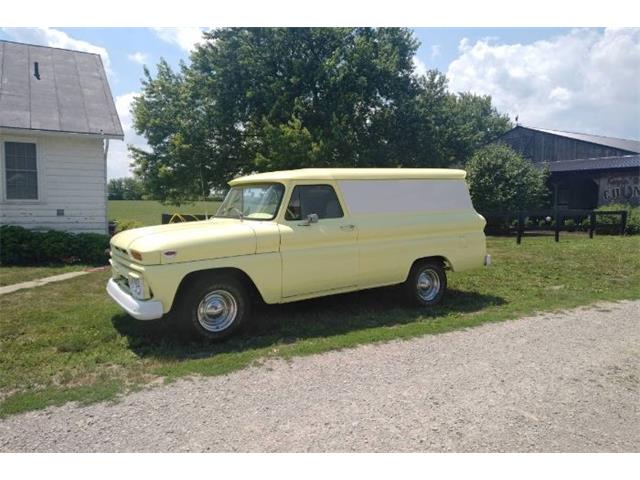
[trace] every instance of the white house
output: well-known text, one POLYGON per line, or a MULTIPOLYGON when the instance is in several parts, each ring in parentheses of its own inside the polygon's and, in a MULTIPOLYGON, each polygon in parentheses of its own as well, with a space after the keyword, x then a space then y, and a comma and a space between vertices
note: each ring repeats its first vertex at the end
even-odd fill
POLYGON ((57 229, 75 232, 89 232, 106 233, 108 228, 106 202, 106 158, 110 139, 123 140, 123 132, 100 56, 96 54, 4 41, 0 41, 0 224, 17 225, 32 229, 57 229))

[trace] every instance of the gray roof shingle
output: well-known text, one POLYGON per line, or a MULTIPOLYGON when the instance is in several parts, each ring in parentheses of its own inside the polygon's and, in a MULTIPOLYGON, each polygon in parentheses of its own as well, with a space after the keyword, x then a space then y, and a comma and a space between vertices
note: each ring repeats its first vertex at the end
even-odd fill
POLYGON ((595 170, 610 169, 633 168, 640 168, 640 155, 629 155, 627 156, 603 157, 599 158, 568 160, 549 162, 543 164, 548 168, 550 172, 561 172, 574 171, 595 170))
POLYGON ((596 144, 627 151, 634 153, 640 153, 640 141, 627 139, 622 139, 597 135, 579 133, 531 127, 521 125, 520 127, 532 130, 559 136, 596 144))
POLYGON ((101 134, 107 137, 123 139, 123 131, 114 103, 100 56, 96 54, 6 41, 0 41, 0 128, 26 129, 84 134, 101 134), (40 79, 36 78, 34 71, 37 61, 40 79))

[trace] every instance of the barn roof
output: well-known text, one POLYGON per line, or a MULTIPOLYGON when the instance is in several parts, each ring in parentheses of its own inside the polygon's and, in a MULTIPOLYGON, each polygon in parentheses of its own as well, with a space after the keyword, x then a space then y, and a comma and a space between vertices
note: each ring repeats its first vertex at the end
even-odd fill
POLYGON ((95 135, 123 139, 123 130, 115 106, 100 55, 84 52, 5 41, 0 41, 0 129, 31 130, 95 135))
POLYGON ((572 139, 627 151, 631 153, 640 153, 640 141, 636 140, 624 139, 589 134, 570 132, 548 129, 544 129, 519 125, 514 128, 522 128, 572 139))
POLYGON ((589 170, 632 168, 640 168, 640 155, 629 155, 625 156, 603 157, 598 158, 569 160, 564 160, 544 163, 550 172, 580 171, 589 170))

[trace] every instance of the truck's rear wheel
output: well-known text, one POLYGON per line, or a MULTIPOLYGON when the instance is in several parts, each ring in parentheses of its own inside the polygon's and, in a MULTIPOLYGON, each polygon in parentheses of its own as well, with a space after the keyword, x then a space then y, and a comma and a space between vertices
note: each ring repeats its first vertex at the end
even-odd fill
POLYGON ((243 326, 249 314, 250 306, 250 299, 243 281, 233 276, 212 274, 214 275, 200 277, 185 287, 177 309, 175 313, 176 319, 183 329, 189 336, 216 341, 226 339, 243 326))
POLYGON ((442 299, 447 287, 447 278, 442 262, 437 260, 427 260, 417 263, 413 266, 404 287, 405 292, 409 301, 415 305, 422 306, 428 306, 437 305, 442 299))

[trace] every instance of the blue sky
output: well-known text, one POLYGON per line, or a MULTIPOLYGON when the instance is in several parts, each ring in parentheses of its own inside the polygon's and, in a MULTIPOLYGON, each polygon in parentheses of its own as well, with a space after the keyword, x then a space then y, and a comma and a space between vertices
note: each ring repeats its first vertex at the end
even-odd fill
MULTIPOLYGON (((450 89, 491 95, 497 108, 513 118, 518 115, 521 123, 536 126, 628 138, 640 139, 640 29, 502 28, 414 28, 415 33, 421 45, 414 61, 417 73, 434 67, 448 74, 450 89)), ((112 177, 129 174, 126 143, 144 146, 144 139, 133 133, 129 111, 130 101, 140 89, 143 63, 152 68, 162 56, 173 66, 177 66, 180 60, 188 61, 189 51, 200 38, 200 28, 0 28, 0 39, 4 39, 101 53, 107 69, 111 88, 125 132, 125 142, 113 142, 110 151, 108 174, 112 177)))

